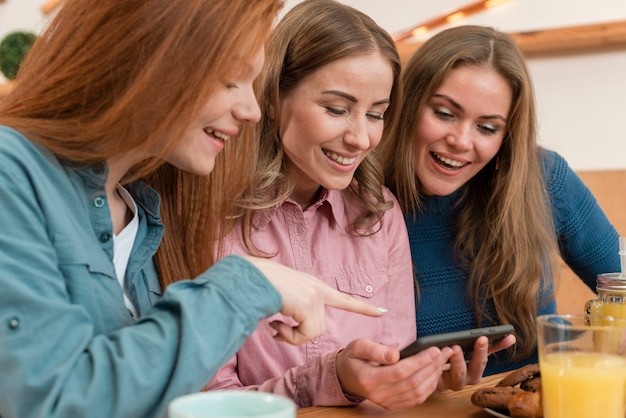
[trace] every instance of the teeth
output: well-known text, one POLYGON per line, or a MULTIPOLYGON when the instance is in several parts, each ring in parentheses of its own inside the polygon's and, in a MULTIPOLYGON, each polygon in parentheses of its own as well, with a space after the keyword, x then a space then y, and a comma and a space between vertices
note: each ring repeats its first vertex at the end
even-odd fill
POLYGON ((325 150, 323 150, 324 154, 329 158, 338 163, 342 165, 349 165, 354 163, 356 159, 356 157, 349 158, 343 157, 333 152, 325 150))
POLYGON ((459 168, 465 165, 465 163, 459 161, 453 160, 449 158, 441 156, 436 153, 433 152, 433 155, 439 160, 443 162, 448 165, 459 168))
POLYGON ((218 131, 216 131, 212 129, 206 129, 205 131, 206 133, 224 141, 225 142, 227 142, 230 138, 230 136, 218 131))

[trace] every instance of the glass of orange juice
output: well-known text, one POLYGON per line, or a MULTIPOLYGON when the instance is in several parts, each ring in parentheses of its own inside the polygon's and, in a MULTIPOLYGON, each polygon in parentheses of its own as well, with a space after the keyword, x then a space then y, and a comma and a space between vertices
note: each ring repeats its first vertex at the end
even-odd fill
POLYGON ((592 417, 615 418, 624 418, 626 414, 626 327, 621 321, 615 322, 615 317, 602 317, 602 325, 590 325, 585 314, 553 314, 541 316, 537 318, 539 359, 542 387, 542 399, 545 418, 587 418, 592 417))

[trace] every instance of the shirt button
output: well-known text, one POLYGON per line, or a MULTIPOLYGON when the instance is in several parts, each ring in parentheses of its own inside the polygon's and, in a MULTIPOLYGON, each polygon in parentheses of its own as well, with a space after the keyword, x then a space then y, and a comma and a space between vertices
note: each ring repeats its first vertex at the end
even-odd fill
POLYGON ((104 206, 105 204, 105 199, 101 198, 103 197, 98 197, 93 200, 93 204, 96 208, 100 208, 104 206))
POLYGON ((372 293, 373 291, 373 287, 370 285, 366 285, 365 290, 368 293, 372 293))
POLYGON ((107 232, 105 232, 101 234, 99 238, 102 243, 104 243, 108 242, 111 238, 111 234, 107 232))
POLYGON ((19 319, 16 317, 12 317, 8 322, 8 328, 12 330, 17 329, 19 326, 19 319))

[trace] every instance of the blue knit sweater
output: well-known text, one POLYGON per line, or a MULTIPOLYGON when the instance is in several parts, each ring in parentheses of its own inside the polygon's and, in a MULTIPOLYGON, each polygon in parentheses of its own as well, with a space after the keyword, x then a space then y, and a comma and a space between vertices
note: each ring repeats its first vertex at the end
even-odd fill
MULTIPOLYGON (((462 189, 450 195, 441 197, 427 197, 424 202, 424 210, 414 218, 411 214, 406 218, 413 260, 420 291, 420 299, 416 301, 417 332, 420 336, 466 329, 476 327, 476 319, 466 292, 468 273, 455 264, 453 255, 455 231, 455 222, 460 210, 453 205, 461 197, 462 189)), ((618 234, 605 215, 588 189, 560 155, 552 151, 543 150, 541 157, 548 192, 551 200, 554 222, 562 258, 570 267, 590 288, 595 290, 596 274, 620 271, 618 234)), ((528 363, 538 362, 535 354, 523 361, 515 363, 507 362, 503 356, 491 356, 484 375, 489 375, 514 369, 528 363)), ((556 302, 552 302, 539 308, 537 315, 556 312, 556 302)), ((487 313, 494 313, 493 304, 488 301, 487 313)))

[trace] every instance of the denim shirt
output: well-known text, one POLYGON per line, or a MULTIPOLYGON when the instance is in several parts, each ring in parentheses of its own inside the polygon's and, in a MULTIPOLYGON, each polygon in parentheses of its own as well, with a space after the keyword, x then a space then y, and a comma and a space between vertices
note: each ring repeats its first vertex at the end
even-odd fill
POLYGON ((140 181, 127 186, 138 205, 139 229, 130 257, 126 276, 131 300, 137 308, 139 317, 135 320, 124 305, 122 288, 117 280, 113 263, 112 224, 104 186, 107 178, 106 164, 77 169, 59 161, 53 154, 11 129, 0 127, 0 417, 161 417, 170 400, 177 396, 198 390, 226 360, 232 356, 261 319, 280 310, 281 296, 254 265, 237 256, 227 257, 193 280, 183 280, 172 285, 162 294, 153 259, 164 231, 159 216, 159 195, 140 181))

